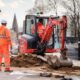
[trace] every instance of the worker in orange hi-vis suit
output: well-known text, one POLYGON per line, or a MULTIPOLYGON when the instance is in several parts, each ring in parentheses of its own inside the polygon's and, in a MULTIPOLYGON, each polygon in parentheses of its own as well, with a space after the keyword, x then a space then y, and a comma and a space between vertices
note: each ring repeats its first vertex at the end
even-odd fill
POLYGON ((43 38, 42 37, 44 33, 45 28, 44 27, 42 24, 43 20, 41 19, 39 19, 39 22, 37 24, 37 32, 39 36, 39 38, 43 38))
MULTIPOLYGON (((43 20, 41 19, 40 18, 37 24, 37 32, 40 39, 42 38, 43 34, 45 29, 43 25, 42 26, 43 20)), ((34 34, 35 32, 35 27, 32 19, 31 23, 32 23, 31 29, 31 33, 34 34)))
POLYGON ((12 46, 10 35, 10 31, 6 28, 7 22, 5 20, 1 22, 0 31, 0 71, 1 69, 2 58, 4 57, 5 71, 6 72, 10 72, 11 71, 10 68, 10 55, 9 51, 12 46))

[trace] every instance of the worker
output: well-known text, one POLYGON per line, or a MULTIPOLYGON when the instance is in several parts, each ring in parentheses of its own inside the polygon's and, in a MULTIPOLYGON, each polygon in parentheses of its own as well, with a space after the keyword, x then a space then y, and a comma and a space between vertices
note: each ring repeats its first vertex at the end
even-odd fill
POLYGON ((5 71, 5 72, 9 72, 13 70, 10 69, 10 55, 9 51, 12 46, 10 35, 10 31, 6 28, 7 23, 4 19, 1 23, 0 30, 0 72, 1 70, 1 65, 3 57, 4 57, 5 71))
POLYGON ((37 32, 40 39, 42 39, 43 34, 45 29, 43 25, 42 26, 43 20, 41 19, 40 18, 37 24, 37 32))
MULTIPOLYGON (((39 20, 37 23, 37 29, 38 37, 41 39, 43 35, 45 29, 43 25, 42 26, 43 21, 44 20, 40 19, 39 20)), ((35 29, 34 22, 35 21, 31 20, 31 25, 32 23, 31 28, 31 34, 35 34, 35 29)))

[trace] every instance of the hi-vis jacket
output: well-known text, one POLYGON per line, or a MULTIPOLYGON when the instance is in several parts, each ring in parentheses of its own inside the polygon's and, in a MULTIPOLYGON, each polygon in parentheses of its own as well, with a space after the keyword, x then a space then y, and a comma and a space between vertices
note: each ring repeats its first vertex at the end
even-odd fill
POLYGON ((41 39, 43 35, 45 29, 43 25, 39 22, 40 23, 37 23, 38 28, 37 29, 38 34, 41 39))
MULTIPOLYGON (((42 38, 45 28, 44 27, 39 21, 37 24, 37 32, 40 38, 42 38)), ((34 34, 35 32, 35 26, 32 26, 31 29, 31 33, 34 34)))
POLYGON ((0 46, 9 46, 10 45, 11 46, 12 45, 10 35, 10 31, 4 26, 0 26, 0 46))

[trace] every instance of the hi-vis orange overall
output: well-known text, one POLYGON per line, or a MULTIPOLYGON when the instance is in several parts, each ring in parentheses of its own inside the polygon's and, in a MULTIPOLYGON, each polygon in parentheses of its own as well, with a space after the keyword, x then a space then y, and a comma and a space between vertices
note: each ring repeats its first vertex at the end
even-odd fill
MULTIPOLYGON (((44 27, 39 21, 37 24, 37 31, 39 38, 42 38, 45 28, 44 27)), ((31 33, 34 34, 35 32, 35 27, 33 25, 31 28, 31 33)))
POLYGON ((11 45, 10 32, 5 26, 0 26, 0 67, 1 65, 3 56, 4 58, 4 63, 6 68, 9 68, 10 66, 10 58, 9 49, 12 44, 11 45))

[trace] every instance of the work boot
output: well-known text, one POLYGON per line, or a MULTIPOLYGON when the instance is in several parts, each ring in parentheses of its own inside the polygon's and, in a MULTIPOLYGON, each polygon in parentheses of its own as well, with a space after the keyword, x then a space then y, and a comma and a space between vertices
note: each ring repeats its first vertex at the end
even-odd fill
POLYGON ((9 69, 11 68, 5 68, 5 71, 3 72, 12 72, 14 71, 9 69))

